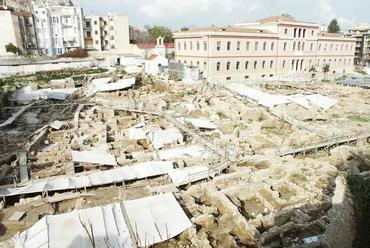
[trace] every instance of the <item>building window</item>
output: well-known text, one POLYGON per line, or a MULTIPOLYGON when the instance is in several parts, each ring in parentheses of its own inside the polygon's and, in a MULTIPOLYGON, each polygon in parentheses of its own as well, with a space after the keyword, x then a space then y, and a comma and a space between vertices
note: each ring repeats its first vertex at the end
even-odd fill
POLYGON ((282 67, 285 68, 286 61, 284 60, 283 59, 283 63, 282 67))
POLYGON ((110 36, 110 40, 114 40, 114 36, 110 36))
POLYGON ((207 49, 207 42, 205 40, 203 43, 204 51, 208 50, 207 49))
POLYGON ((98 46, 99 42, 98 39, 97 41, 96 39, 95 44, 97 44, 98 46))
POLYGON ((263 45, 263 51, 266 51, 266 44, 268 43, 264 42, 263 45))
POLYGON ((292 70, 294 70, 294 66, 295 60, 292 60, 291 69, 292 70))
POLYGON ((288 29, 286 27, 284 33, 287 34, 288 33, 288 29))
POLYGON ((110 26, 110 30, 113 31, 114 29, 114 27, 112 26, 110 26))
POLYGON ((294 28, 294 38, 296 38, 297 32, 297 28, 294 28))
POLYGON ((226 69, 229 70, 230 70, 230 62, 227 62, 227 66, 226 69))
POLYGON ((310 51, 313 51, 313 43, 311 43, 310 46, 310 51))
POLYGON ((221 41, 217 41, 217 51, 220 51, 221 49, 221 41))
POLYGON ((302 50, 301 49, 301 42, 299 40, 298 45, 298 51, 302 50))
POLYGON ((330 49, 331 52, 333 49, 333 44, 331 44, 330 49))
POLYGON ((271 45, 271 51, 275 50, 274 49, 274 42, 272 42, 271 45))
POLYGON ((305 43, 306 42, 302 42, 302 51, 304 51, 305 43))
POLYGON ((283 50, 286 51, 287 46, 287 42, 285 42, 283 46, 283 50))
POLYGON ((207 63, 208 62, 205 62, 203 63, 204 67, 204 71, 206 69, 207 63))
POLYGON ((293 47, 293 51, 295 51, 296 47, 296 42, 294 40, 293 47))
POLYGON ((254 69, 257 69, 257 61, 254 61, 254 69))
POLYGON ((298 38, 302 37, 301 36, 301 33, 302 29, 299 29, 298 34, 298 38))
POLYGON ((265 67, 265 61, 263 61, 262 64, 262 69, 266 68, 265 67))
POLYGON ((193 50, 193 43, 194 42, 190 41, 190 50, 193 50))
POLYGON ((98 31, 95 31, 95 35, 98 35, 98 31))
POLYGON ((255 51, 259 50, 258 49, 258 42, 255 42, 255 51))
POLYGON ((271 59, 270 64, 270 68, 274 67, 273 66, 273 61, 271 59))
POLYGON ((303 38, 305 38, 306 33, 306 29, 303 29, 303 38))
POLYGON ((237 63, 236 61, 236 70, 239 70, 240 64, 239 60, 237 63))
POLYGON ((217 66, 216 67, 217 71, 221 71, 220 70, 221 63, 219 62, 217 62, 217 66))
POLYGON ((178 49, 180 52, 181 48, 181 44, 182 43, 178 42, 178 49))
POLYGON ((111 49, 115 49, 115 46, 113 45, 111 45, 111 49))
POLYGON ((184 50, 187 50, 187 44, 188 43, 184 42, 184 50))
POLYGON ((91 38, 91 31, 87 31, 86 34, 87 37, 90 38, 91 38))
POLYGON ((249 79, 249 75, 247 75, 246 74, 245 79, 249 79))
POLYGON ((327 46, 329 45, 325 44, 324 50, 326 53, 327 50, 327 46))
POLYGON ((343 51, 344 45, 343 43, 341 46, 341 51, 343 51))
POLYGON ((231 41, 228 41, 227 44, 227 50, 230 51, 231 49, 231 41))
POLYGON ((247 71, 249 64, 249 62, 247 60, 245 63, 245 68, 247 71))
POLYGON ((239 40, 237 43, 237 51, 241 50, 240 49, 241 42, 239 40))
POLYGON ((94 25, 97 25, 98 24, 97 21, 94 21, 94 25))
POLYGON ((319 44, 318 51, 321 51, 321 44, 319 44))
POLYGON ((231 77, 226 77, 226 80, 229 81, 231 80, 231 77))
POLYGON ((313 37, 314 35, 314 31, 312 29, 311 34, 313 37))
POLYGON ((199 52, 200 48, 200 43, 201 42, 197 41, 197 49, 199 52))
POLYGON ((246 50, 249 51, 250 47, 250 42, 248 40, 246 43, 246 50))

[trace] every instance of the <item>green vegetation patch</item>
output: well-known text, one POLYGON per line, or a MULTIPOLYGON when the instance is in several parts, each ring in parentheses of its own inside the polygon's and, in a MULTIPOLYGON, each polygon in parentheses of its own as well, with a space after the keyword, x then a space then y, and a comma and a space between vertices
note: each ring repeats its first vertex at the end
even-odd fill
POLYGON ((350 112, 351 113, 347 113, 347 115, 346 115, 349 120, 357 122, 370 122, 370 115, 362 113, 358 113, 350 112))

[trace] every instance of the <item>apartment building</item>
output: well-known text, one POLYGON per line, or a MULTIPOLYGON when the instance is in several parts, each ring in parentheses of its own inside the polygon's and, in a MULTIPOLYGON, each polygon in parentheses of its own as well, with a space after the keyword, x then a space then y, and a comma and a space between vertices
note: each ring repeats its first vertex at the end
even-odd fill
POLYGON ((33 5, 32 11, 33 11, 39 51, 40 55, 53 56, 59 55, 73 50, 77 48, 84 48, 83 21, 83 17, 82 8, 74 6, 64 6, 60 5, 56 6, 41 5, 33 5))
POLYGON ((341 73, 351 71, 353 67, 355 44, 355 39, 350 38, 337 34, 322 33, 318 24, 297 21, 290 16, 283 15, 265 18, 252 23, 245 23, 223 28, 214 27, 194 29, 184 32, 174 33, 176 53, 175 57, 176 61, 189 65, 198 66, 203 72, 204 77, 213 82, 238 81, 271 77, 287 74, 296 74, 309 71, 311 67, 316 67, 319 72, 325 64, 329 64, 331 73, 341 73))
POLYGON ((361 64, 366 66, 370 66, 370 24, 360 24, 360 25, 352 29, 348 30, 347 36, 350 37, 355 38, 356 40, 355 60, 355 64, 361 64))
POLYGON ((108 13, 104 16, 86 16, 84 19, 84 37, 86 49, 90 50, 101 51, 108 51, 120 53, 129 53, 130 48, 129 43, 129 33, 128 16, 120 16, 113 13, 108 13))
POLYGON ((0 32, 0 56, 9 55, 6 51, 5 46, 10 43, 11 43, 21 49, 24 54, 31 54, 37 52, 37 48, 36 37, 33 20, 31 12, 23 9, 13 8, 15 7, 5 5, 5 2, 0 0, 0 21, 1 25, 0 32))

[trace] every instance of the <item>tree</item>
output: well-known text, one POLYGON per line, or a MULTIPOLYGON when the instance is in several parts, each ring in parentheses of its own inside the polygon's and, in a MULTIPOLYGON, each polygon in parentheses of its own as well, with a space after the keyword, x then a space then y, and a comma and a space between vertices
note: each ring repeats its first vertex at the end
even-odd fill
POLYGON ((309 70, 309 71, 311 74, 312 78, 314 78, 316 74, 317 71, 315 66, 313 65, 312 65, 309 70))
POLYGON ((329 64, 325 64, 323 67, 323 71, 325 75, 325 81, 326 79, 327 74, 330 70, 330 65, 329 64))
POLYGON ((149 35, 149 39, 151 42, 155 42, 160 35, 164 40, 164 42, 173 42, 172 32, 169 28, 162 26, 153 26, 153 27, 146 25, 145 27, 149 35))
POLYGON ((181 32, 189 31, 189 28, 187 27, 183 27, 182 29, 181 27, 181 32))
POLYGON ((339 33, 340 31, 340 27, 336 19, 333 19, 328 26, 328 32, 331 33, 339 33))
POLYGON ((6 52, 8 52, 12 53, 16 55, 22 55, 23 53, 21 49, 17 47, 12 43, 7 43, 9 44, 5 45, 6 52))

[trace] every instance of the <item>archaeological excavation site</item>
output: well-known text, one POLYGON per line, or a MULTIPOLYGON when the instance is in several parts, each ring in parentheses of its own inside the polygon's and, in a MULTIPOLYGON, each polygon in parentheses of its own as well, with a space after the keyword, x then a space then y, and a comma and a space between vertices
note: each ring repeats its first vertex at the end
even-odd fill
POLYGON ((364 240, 370 242, 368 228, 370 184, 370 96, 368 88, 337 83, 344 78, 323 81, 312 79, 297 82, 271 80, 262 82, 213 84, 203 81, 190 83, 159 79, 143 73, 129 74, 121 68, 86 68, 71 71, 62 76, 57 73, 38 73, 30 75, 1 78, 0 143, 0 247, 33 248, 40 247, 113 247, 117 248, 140 247, 172 248, 179 247, 202 247, 206 248, 229 247, 364 247, 364 240))

